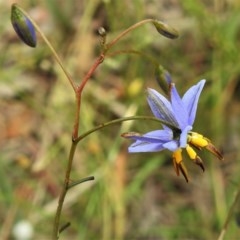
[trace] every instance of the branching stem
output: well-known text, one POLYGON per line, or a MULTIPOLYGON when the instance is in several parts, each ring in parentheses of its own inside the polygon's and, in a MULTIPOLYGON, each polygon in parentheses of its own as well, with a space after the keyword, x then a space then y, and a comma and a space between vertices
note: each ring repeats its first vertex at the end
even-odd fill
MULTIPOLYGON (((77 145, 80 141, 90 134, 108 126, 130 120, 151 120, 160 122, 170 127, 175 127, 170 125, 166 122, 153 117, 148 117, 138 116, 116 119, 100 125, 94 128, 79 136, 80 120, 80 115, 82 95, 83 90, 86 84, 100 64, 104 61, 105 56, 107 56, 107 53, 116 43, 133 30, 147 23, 155 23, 153 19, 146 19, 139 22, 131 26, 125 30, 109 43, 106 43, 106 37, 102 32, 102 48, 100 54, 88 72, 80 83, 76 84, 73 80, 71 76, 65 68, 60 58, 55 50, 44 34, 39 27, 26 11, 16 4, 15 5, 31 22, 44 41, 46 43, 57 62, 63 71, 75 93, 76 104, 76 108, 75 117, 72 134, 72 141, 65 173, 65 176, 58 202, 58 204, 55 216, 52 237, 53 240, 59 239, 60 233, 68 227, 70 223, 65 224, 60 229, 60 222, 62 210, 64 202, 67 192, 70 188, 75 186, 83 182, 89 181, 94 179, 94 177, 89 177, 70 183, 70 176, 74 157, 77 145)), ((112 53, 114 55, 125 53, 130 53, 137 54, 143 56, 140 52, 131 50, 129 51, 124 51, 112 53)), ((152 58, 147 57, 156 65, 157 65, 152 58)), ((159 25, 158 28, 161 28, 162 25, 159 25)), ((169 33, 165 31, 164 33, 169 33)))

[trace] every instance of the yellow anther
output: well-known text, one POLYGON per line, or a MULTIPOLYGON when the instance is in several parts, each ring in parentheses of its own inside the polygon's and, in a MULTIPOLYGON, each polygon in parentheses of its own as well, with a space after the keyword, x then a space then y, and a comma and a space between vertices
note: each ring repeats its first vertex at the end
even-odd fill
POLYGON ((204 136, 197 133, 192 133, 192 135, 189 135, 188 138, 188 142, 197 147, 205 147, 209 144, 209 140, 204 137, 204 136))
POLYGON ((212 153, 216 156, 217 156, 219 160, 223 160, 224 158, 222 154, 213 144, 209 143, 207 147, 205 148, 212 153))
POLYGON ((178 164, 182 161, 182 149, 180 148, 178 149, 173 153, 173 157, 174 161, 178 164))
POLYGON ((197 154, 195 151, 191 146, 187 145, 186 148, 186 150, 191 160, 193 160, 195 164, 196 164, 201 167, 201 168, 204 172, 204 166, 202 160, 197 154))
POLYGON ((203 135, 196 132, 191 132, 191 136, 194 136, 202 138, 205 137, 203 135))
POLYGON ((186 146, 186 150, 189 156, 192 160, 195 160, 197 157, 197 155, 193 148, 188 145, 186 146))
POLYGON ((178 176, 179 176, 180 172, 182 173, 184 177, 187 182, 189 181, 188 176, 187 170, 182 160, 182 149, 180 148, 176 150, 173 154, 173 162, 174 168, 178 176))
POLYGON ((181 162, 178 166, 179 169, 183 175, 187 183, 188 181, 189 183, 188 173, 186 168, 183 162, 181 162))

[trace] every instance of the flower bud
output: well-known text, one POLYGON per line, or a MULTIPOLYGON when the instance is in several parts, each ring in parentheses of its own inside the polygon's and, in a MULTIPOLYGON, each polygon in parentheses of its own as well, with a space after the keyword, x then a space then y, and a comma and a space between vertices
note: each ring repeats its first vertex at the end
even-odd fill
POLYGON ((100 42, 103 47, 106 43, 107 32, 106 31, 103 27, 100 27, 98 30, 98 32, 101 38, 100 41, 100 42))
POLYGON ((14 29, 17 34, 22 41, 26 44, 31 47, 36 47, 36 34, 35 29, 33 25, 30 20, 26 17, 18 7, 17 4, 13 4, 12 6, 11 13, 11 21, 14 29))
POLYGON ((154 20, 153 23, 157 31, 162 35, 168 38, 173 39, 178 38, 179 36, 179 35, 178 31, 173 28, 170 26, 160 21, 156 20, 154 20))
POLYGON ((98 29, 98 32, 101 37, 105 37, 107 33, 106 32, 105 28, 101 27, 98 29))
POLYGON ((161 65, 160 65, 156 67, 155 72, 155 77, 157 82, 162 89, 167 95, 169 92, 171 81, 171 77, 168 71, 164 69, 161 65))

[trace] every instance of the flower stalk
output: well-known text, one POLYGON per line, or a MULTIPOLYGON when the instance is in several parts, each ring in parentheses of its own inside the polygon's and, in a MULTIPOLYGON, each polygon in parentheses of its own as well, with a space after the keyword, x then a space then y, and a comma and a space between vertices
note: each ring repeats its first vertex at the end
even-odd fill
POLYGON ((60 226, 60 219, 63 205, 69 186, 70 175, 72 167, 72 164, 77 144, 76 142, 72 142, 71 148, 70 151, 65 174, 65 178, 63 186, 62 191, 60 194, 58 202, 58 206, 56 211, 56 215, 55 215, 52 239, 55 240, 59 239, 60 230, 59 232, 60 226))
POLYGON ((32 47, 36 47, 36 39, 35 30, 39 33, 43 40, 46 44, 67 78, 69 83, 74 91, 76 102, 76 108, 75 117, 72 134, 72 142, 68 157, 63 186, 59 198, 53 226, 52 239, 55 240, 59 239, 60 233, 70 226, 70 222, 60 227, 61 214, 65 198, 68 190, 73 187, 84 182, 95 179, 91 176, 71 183, 70 178, 72 167, 74 157, 77 145, 80 141, 90 134, 108 126, 131 120, 150 120, 157 121, 172 129, 176 127, 170 122, 165 119, 161 119, 154 117, 150 117, 138 116, 116 119, 100 125, 79 136, 81 103, 82 97, 82 93, 88 81, 99 66, 104 60, 109 50, 121 39, 126 35, 135 29, 147 23, 153 24, 159 33, 164 36, 172 39, 178 37, 177 31, 162 22, 152 19, 143 20, 131 26, 125 30, 109 43, 107 43, 106 33, 104 29, 100 29, 101 45, 101 52, 85 76, 79 84, 76 84, 73 80, 71 76, 65 68, 61 60, 56 51, 39 27, 26 11, 16 4, 12 4, 12 20, 13 26, 19 37, 28 45, 32 47))
POLYGON ((154 19, 145 19, 131 26, 122 32, 114 39, 109 43, 106 46, 106 52, 111 48, 121 39, 126 35, 137 28, 145 24, 149 23, 153 24, 158 32, 165 37, 173 39, 178 37, 179 35, 177 31, 178 30, 176 30, 165 23, 162 22, 154 19))
POLYGON ((225 221, 220 233, 219 238, 218 236, 217 240, 223 240, 228 228, 229 224, 231 220, 235 209, 240 200, 240 185, 235 196, 232 204, 230 208, 225 221))

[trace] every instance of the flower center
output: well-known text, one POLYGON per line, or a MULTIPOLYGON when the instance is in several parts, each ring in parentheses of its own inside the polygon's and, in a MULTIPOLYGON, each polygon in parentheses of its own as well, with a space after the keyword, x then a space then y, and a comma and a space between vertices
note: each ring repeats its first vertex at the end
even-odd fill
POLYGON ((173 131, 172 129, 173 135, 173 139, 178 140, 180 139, 180 136, 182 132, 180 129, 174 129, 173 131))

